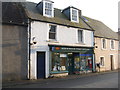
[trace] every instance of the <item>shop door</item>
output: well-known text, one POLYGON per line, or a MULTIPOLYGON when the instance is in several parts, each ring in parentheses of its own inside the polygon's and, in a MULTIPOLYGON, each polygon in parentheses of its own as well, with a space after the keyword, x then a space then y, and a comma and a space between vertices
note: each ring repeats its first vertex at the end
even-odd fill
POLYGON ((45 78, 45 52, 37 52, 37 76, 38 80, 40 78, 45 78))
POLYGON ((72 74, 73 74, 74 64, 73 56, 74 55, 70 54, 68 56, 68 67, 69 75, 72 74))

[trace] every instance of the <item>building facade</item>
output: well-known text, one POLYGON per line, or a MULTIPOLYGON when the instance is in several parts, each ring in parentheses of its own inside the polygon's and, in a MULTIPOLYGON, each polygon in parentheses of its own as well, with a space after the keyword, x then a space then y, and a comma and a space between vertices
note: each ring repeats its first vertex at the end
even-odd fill
POLYGON ((95 49, 96 63, 100 63, 101 68, 99 69, 102 71, 113 70, 118 69, 118 40, 114 40, 110 39, 102 38, 95 37, 96 48, 95 49), (106 44, 104 48, 104 45, 103 47, 104 43, 106 44), (113 44, 115 46, 112 46, 112 42, 113 44), (104 41, 105 39, 105 42, 104 41))
POLYGON ((27 41, 28 43, 28 38, 27 25, 25 16, 21 7, 22 7, 20 3, 3 2, 2 5, 2 80, 4 81, 19 80, 23 79, 27 79, 28 69, 28 63, 27 59, 28 55, 27 52, 28 48, 27 45, 28 47, 27 41))
POLYGON ((47 78, 52 75, 53 76, 60 76, 72 74, 79 74, 85 72, 90 72, 94 71, 95 67, 94 62, 94 49, 93 51, 94 46, 93 41, 94 43, 94 30, 88 25, 87 25, 81 17, 81 10, 78 9, 74 7, 68 7, 62 11, 53 7, 53 1, 44 0, 39 3, 38 4, 29 2, 28 3, 24 3, 25 8, 30 21, 29 29, 30 37, 30 44, 31 42, 30 48, 30 52, 29 77, 30 79, 47 78))
MULTIPOLYGON (((95 56, 96 65, 98 62, 100 65, 100 71, 105 71, 118 69, 118 46, 119 44, 118 35, 117 33, 113 31, 103 23, 97 20, 96 20, 86 17, 87 21, 88 24, 95 30, 94 37, 95 41, 94 46, 95 44, 94 48, 95 56)), ((96 69, 97 70, 98 70, 97 66, 96 69)))

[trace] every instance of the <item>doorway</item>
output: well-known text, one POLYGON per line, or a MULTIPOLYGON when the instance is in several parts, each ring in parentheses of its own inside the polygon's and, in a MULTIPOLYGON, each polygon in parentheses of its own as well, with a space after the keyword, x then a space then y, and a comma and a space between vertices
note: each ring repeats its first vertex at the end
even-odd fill
POLYGON ((113 63, 114 59, 113 55, 110 55, 110 59, 111 65, 111 70, 114 70, 114 61, 113 63))
POLYGON ((37 52, 37 76, 38 80, 40 78, 45 78, 45 52, 37 52))
POLYGON ((68 53, 68 67, 69 75, 73 74, 74 64, 74 59, 73 61, 74 57, 73 59, 73 53, 68 53))

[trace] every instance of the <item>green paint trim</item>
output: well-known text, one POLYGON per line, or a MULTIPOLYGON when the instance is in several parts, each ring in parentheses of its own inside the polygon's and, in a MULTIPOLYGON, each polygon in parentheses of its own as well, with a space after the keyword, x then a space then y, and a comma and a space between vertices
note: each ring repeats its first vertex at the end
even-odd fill
POLYGON ((52 74, 56 74, 63 73, 68 73, 68 71, 51 71, 52 74))

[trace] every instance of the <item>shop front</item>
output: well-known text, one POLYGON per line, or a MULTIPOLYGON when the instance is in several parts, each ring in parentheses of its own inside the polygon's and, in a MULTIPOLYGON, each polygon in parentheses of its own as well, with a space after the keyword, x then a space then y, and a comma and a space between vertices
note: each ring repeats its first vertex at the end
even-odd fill
POLYGON ((91 73, 94 69, 94 55, 93 48, 83 47, 76 47, 60 46, 55 46, 51 45, 49 46, 50 48, 50 53, 51 51, 50 58, 50 70, 51 74, 63 74, 61 73, 65 74, 63 73, 72 74, 79 74, 86 71, 91 71, 91 73))

